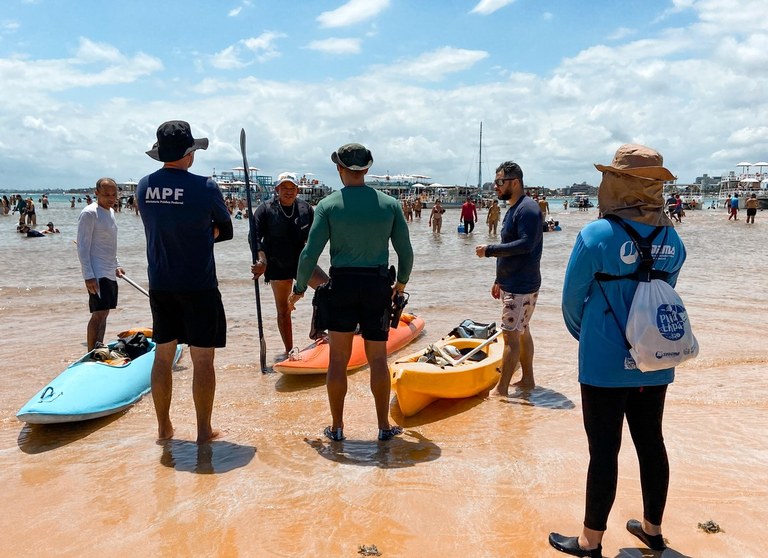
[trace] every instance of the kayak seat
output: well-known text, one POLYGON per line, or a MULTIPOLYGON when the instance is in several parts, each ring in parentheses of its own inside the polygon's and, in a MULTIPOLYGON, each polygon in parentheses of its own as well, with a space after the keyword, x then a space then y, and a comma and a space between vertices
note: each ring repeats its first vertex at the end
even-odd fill
POLYGON ((455 337, 465 338, 488 339, 496 332, 496 322, 486 323, 482 323, 476 322, 470 319, 466 319, 460 323, 457 327, 452 330, 449 334, 455 337))
MULTIPOLYGON (((483 360, 488 357, 487 353, 481 350, 476 353, 466 360, 478 362, 483 360)), ((466 355, 474 349, 471 347, 467 347, 459 350, 462 355, 466 355)))

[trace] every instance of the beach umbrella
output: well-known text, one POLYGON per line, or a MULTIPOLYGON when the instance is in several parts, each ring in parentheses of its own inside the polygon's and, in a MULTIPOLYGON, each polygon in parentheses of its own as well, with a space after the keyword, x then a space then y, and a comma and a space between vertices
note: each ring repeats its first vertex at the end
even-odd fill
POLYGON ((761 161, 759 162, 754 163, 754 166, 758 166, 760 170, 761 175, 762 173, 762 168, 768 166, 768 162, 762 161, 761 161))
POLYGON ((747 170, 745 170, 753 164, 744 161, 739 163, 735 166, 740 167, 742 167, 742 173, 745 174, 747 173, 747 170))

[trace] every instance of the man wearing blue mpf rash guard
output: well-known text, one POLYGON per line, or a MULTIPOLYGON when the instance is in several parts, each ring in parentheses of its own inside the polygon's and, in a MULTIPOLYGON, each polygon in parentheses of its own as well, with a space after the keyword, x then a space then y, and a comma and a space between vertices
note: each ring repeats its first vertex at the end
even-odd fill
MULTIPOLYGON (((626 347, 624 330, 638 281, 630 278, 597 282, 596 272, 616 277, 631 274, 637 270, 640 258, 630 237, 620 224, 607 219, 600 219, 585 226, 578 235, 566 271, 563 290, 562 309, 567 329, 579 342, 579 372, 584 427, 588 438, 590 458, 587 475, 585 516, 581 536, 570 538, 552 532, 548 539, 554 548, 572 556, 600 556, 607 520, 615 498, 618 475, 618 460, 624 416, 627 421, 638 456, 643 500, 643 520, 629 519, 626 529, 654 551, 667 548, 661 533, 661 525, 668 492, 669 467, 662 431, 662 420, 667 387, 674 379, 674 368, 644 373, 638 370, 626 347)), ((668 273, 667 282, 674 287, 686 255, 684 246, 664 210, 663 181, 676 179, 663 165, 662 156, 654 150, 640 145, 623 145, 618 149, 611 166, 595 165, 603 174, 598 195, 599 208, 604 215, 615 215, 645 238, 659 225, 665 228, 653 238, 654 269, 668 273)))
POLYGON ((214 256, 214 243, 233 238, 232 221, 217 184, 211 179, 188 172, 197 149, 208 149, 208 138, 193 139, 189 123, 182 121, 168 121, 157 129, 157 142, 147 155, 164 163, 162 168, 140 180, 137 189, 136 198, 146 234, 150 304, 153 320, 153 339, 156 343, 156 354, 152 370, 151 387, 157 418, 159 440, 171 439, 174 431, 170 415, 172 388, 172 364, 178 342, 188 344, 193 365, 193 395, 197 420, 197 444, 204 444, 219 435, 210 424, 215 391, 214 349, 226 346, 226 319, 217 280, 214 256))

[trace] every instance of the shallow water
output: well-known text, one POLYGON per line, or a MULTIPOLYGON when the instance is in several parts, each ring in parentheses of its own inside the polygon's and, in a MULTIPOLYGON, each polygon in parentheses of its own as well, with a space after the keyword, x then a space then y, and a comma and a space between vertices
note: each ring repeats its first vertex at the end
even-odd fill
MULTIPOLYGON (((292 377, 259 373, 259 347, 246 221, 235 221, 235 240, 216 245, 217 266, 229 324, 227 348, 217 352, 218 385, 214 421, 224 432, 223 438, 202 449, 191 443, 195 433, 189 356, 185 353, 175 373, 173 414, 178 437, 162 447, 154 444, 155 422, 151 395, 120 415, 78 424, 39 427, 21 425, 13 415, 27 400, 84 351, 87 301, 73 242, 79 210, 57 201, 49 210, 38 209, 38 228, 51 219, 63 233, 33 240, 14 233, 16 217, 0 217, 0 235, 6 258, 0 274, 0 309, 3 326, 0 420, 0 476, 3 488, 0 547, 2 556, 358 556, 358 546, 375 544, 384 556, 496 557, 558 555, 546 544, 549 531, 577 534, 582 521, 587 449, 581 424, 575 341, 567 334, 559 309, 564 268, 578 230, 597 213, 553 210, 564 231, 545 234, 542 289, 532 323, 537 387, 531 394, 437 402, 412 418, 402 418, 393 397, 392 418, 407 429, 404 436, 384 445, 375 441, 375 417, 366 368, 350 375, 345 417, 347 441, 331 445, 319 438, 330 417, 322 377, 292 377)), ((766 287, 768 214, 759 211, 755 227, 727 221, 724 211, 690 211, 679 229, 689 255, 678 284, 701 345, 700 357, 678 368, 678 378, 669 391, 664 427, 673 471, 664 530, 672 548, 664 556, 764 556, 764 543, 759 534, 768 520, 768 443, 768 386, 763 293, 766 287), (696 525, 712 518, 725 532, 708 536, 696 525)), ((424 218, 409 225, 416 256, 408 309, 426 318, 426 332, 407 352, 447 333, 464 318, 498 322, 499 306, 489 295, 495 261, 474 256, 474 245, 491 241, 481 222, 470 237, 457 235, 458 209, 446 212, 442 235, 432 235, 424 218)), ((642 556, 635 539, 624 530, 625 520, 642 514, 636 459, 628 435, 620 459, 619 491, 604 542, 604 556, 642 556)), ((146 287, 146 263, 140 218, 125 212, 118 215, 120 259, 129 277, 146 287)), ((109 318, 108 337, 126 328, 152 324, 147 299, 125 282, 120 284, 120 305, 109 318)), ((269 364, 282 352, 270 287, 260 284, 269 364)), ((306 338, 311 304, 304 298, 293 319, 296 340, 306 338)))

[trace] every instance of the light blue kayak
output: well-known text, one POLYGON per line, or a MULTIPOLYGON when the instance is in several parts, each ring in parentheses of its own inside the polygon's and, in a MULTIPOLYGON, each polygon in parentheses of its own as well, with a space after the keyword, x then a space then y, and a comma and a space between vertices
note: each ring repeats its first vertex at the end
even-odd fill
MULTIPOLYGON (((16 416, 21 421, 33 424, 46 424, 82 421, 105 416, 122 411, 139 401, 150 390, 151 371, 155 356, 155 343, 149 338, 149 347, 146 353, 124 364, 111 364, 93 360, 90 352, 68 367, 20 409, 16 416)), ((183 348, 179 345, 176 351, 174 365, 179 359, 183 348)), ((115 343, 109 343, 110 349, 115 343)))

